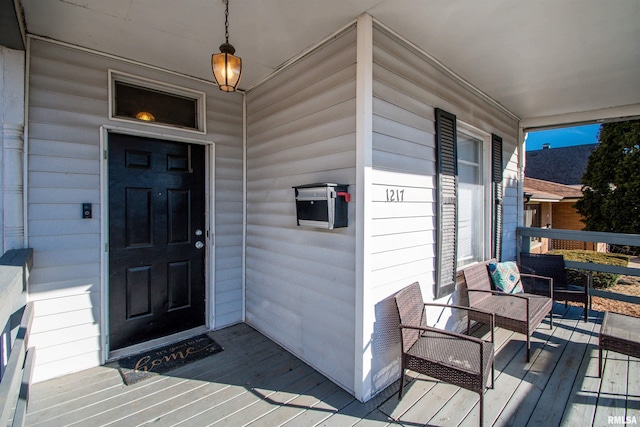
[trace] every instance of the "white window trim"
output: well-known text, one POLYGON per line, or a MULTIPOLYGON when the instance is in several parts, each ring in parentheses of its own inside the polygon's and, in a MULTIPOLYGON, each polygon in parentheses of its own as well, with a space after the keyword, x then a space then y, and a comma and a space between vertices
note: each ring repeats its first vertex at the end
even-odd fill
POLYGON ((492 152, 491 141, 491 134, 483 131, 458 119, 457 122, 457 130, 458 134, 462 133, 482 141, 482 185, 484 189, 484 196, 483 211, 484 217, 482 242, 483 240, 483 251, 482 256, 484 260, 490 259, 491 255, 492 235, 491 237, 492 223, 491 173, 491 156, 492 152))

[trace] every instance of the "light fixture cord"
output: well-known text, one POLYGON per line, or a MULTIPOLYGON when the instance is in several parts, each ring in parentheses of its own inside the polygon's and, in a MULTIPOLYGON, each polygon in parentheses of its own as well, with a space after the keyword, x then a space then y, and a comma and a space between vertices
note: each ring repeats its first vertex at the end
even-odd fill
POLYGON ((228 4, 229 4, 228 0, 224 0, 225 6, 226 6, 225 13, 225 33, 226 43, 230 42, 229 41, 229 32, 228 27, 229 29, 229 23, 228 19, 229 13, 228 4))

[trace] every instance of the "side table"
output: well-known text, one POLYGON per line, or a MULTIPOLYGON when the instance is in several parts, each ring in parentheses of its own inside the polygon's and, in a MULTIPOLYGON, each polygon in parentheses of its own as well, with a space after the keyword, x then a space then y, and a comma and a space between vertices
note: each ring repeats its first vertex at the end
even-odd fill
POLYGON ((605 312, 599 335, 599 378, 602 374, 602 354, 603 350, 609 350, 635 357, 640 357, 640 317, 636 317, 610 312, 605 312))

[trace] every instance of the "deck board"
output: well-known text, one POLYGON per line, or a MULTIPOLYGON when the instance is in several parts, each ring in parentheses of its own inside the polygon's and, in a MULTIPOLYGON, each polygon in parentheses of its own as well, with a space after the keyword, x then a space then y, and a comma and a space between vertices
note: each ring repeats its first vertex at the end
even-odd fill
POLYGON ((556 365, 542 393, 535 406, 530 418, 527 422, 536 425, 560 425, 566 405, 569 401, 575 380, 577 379, 576 375, 588 351, 589 340, 593 337, 593 329, 596 324, 592 322, 586 323, 580 320, 569 337, 562 356, 556 365), (565 401, 564 405, 556 404, 565 401))
POLYGON ((635 417, 636 423, 640 423, 640 359, 633 357, 629 357, 628 380, 627 401, 626 416, 631 418, 635 417))
POLYGON ((331 393, 336 391, 336 385, 328 380, 319 373, 315 373, 307 378, 307 381, 311 381, 312 387, 296 395, 293 395, 291 399, 285 399, 285 392, 280 396, 271 396, 272 401, 271 404, 273 407, 271 411, 265 413, 260 417, 254 420, 252 425, 256 427, 262 426, 267 427, 281 425, 301 414, 308 408, 312 407, 331 393))
MULTIPOLYGON (((442 393, 433 391, 438 382, 420 375, 419 380, 413 381, 404 388, 402 400, 398 401, 397 395, 383 403, 378 409, 390 418, 408 420, 407 412, 415 408, 433 410, 437 405, 431 404, 428 409, 421 405, 414 405, 428 394, 431 396, 435 395, 445 397, 442 393)), ((422 420, 426 418, 426 414, 413 410, 419 413, 412 415, 414 420, 422 420)), ((452 385, 453 390, 451 394, 459 389, 452 385)))
MULTIPOLYGON (((159 426, 249 426, 258 427, 287 426, 415 426, 422 425, 466 427, 478 425, 478 394, 410 372, 405 377, 405 392, 402 400, 398 400, 399 380, 366 403, 362 403, 322 375, 247 325, 241 324, 210 333, 225 351, 172 371, 129 386, 124 385, 117 370, 108 366, 99 367, 33 385, 26 425, 43 427, 68 425, 83 426, 136 426, 148 424, 159 426)), ((566 426, 607 425, 611 416, 640 418, 640 359, 605 351, 606 361, 602 381, 597 376, 598 335, 603 313, 591 311, 588 324, 581 320, 582 309, 554 304, 554 327, 551 331, 546 320, 533 334, 531 361, 525 364, 525 336, 501 329, 496 329, 496 385, 485 393, 485 426, 540 426, 559 425, 566 426)))
POLYGON ((627 378, 629 357, 615 352, 608 351, 601 382, 598 403, 594 418, 594 425, 598 426, 603 425, 609 425, 609 416, 624 418, 626 414, 627 378))
POLYGON ((594 330, 589 338, 586 351, 584 355, 580 366, 577 372, 569 398, 564 408, 564 413, 560 424, 564 426, 573 427, 580 427, 592 425, 594 415, 598 399, 598 395, 600 386, 600 378, 598 378, 598 337, 597 332, 601 324, 602 318, 602 313, 599 314, 594 324, 594 330))
MULTIPOLYGON (((526 372, 499 417, 500 422, 495 422, 496 425, 513 426, 519 426, 526 425, 543 393, 554 375, 555 369, 559 364, 560 360, 567 348, 572 333, 578 321, 573 319, 564 321, 560 326, 553 329, 551 337, 539 351, 531 358, 530 366, 522 365, 526 372)), ((535 336, 540 332, 536 331, 534 335, 536 343, 542 341, 535 336)))
POLYGON ((291 427, 304 427, 316 425, 326 420, 350 403, 354 401, 353 397, 345 391, 336 387, 336 390, 294 418, 283 424, 284 426, 291 427))

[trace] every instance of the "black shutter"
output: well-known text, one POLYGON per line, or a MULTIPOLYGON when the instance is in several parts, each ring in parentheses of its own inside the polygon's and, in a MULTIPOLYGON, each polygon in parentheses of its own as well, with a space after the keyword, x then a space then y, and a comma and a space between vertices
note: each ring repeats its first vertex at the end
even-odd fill
POLYGON ((502 246, 503 222, 503 172, 502 155, 503 151, 502 142, 502 138, 492 133, 492 184, 494 205, 493 214, 493 234, 492 257, 499 261, 501 260, 502 246))
POLYGON ((435 297, 439 298, 451 294, 455 289, 457 253, 457 189, 458 185, 457 170, 457 143, 456 116, 436 108, 435 113, 437 160, 438 165, 437 198, 438 207, 436 223, 437 230, 436 251, 437 259, 435 293, 435 297))

